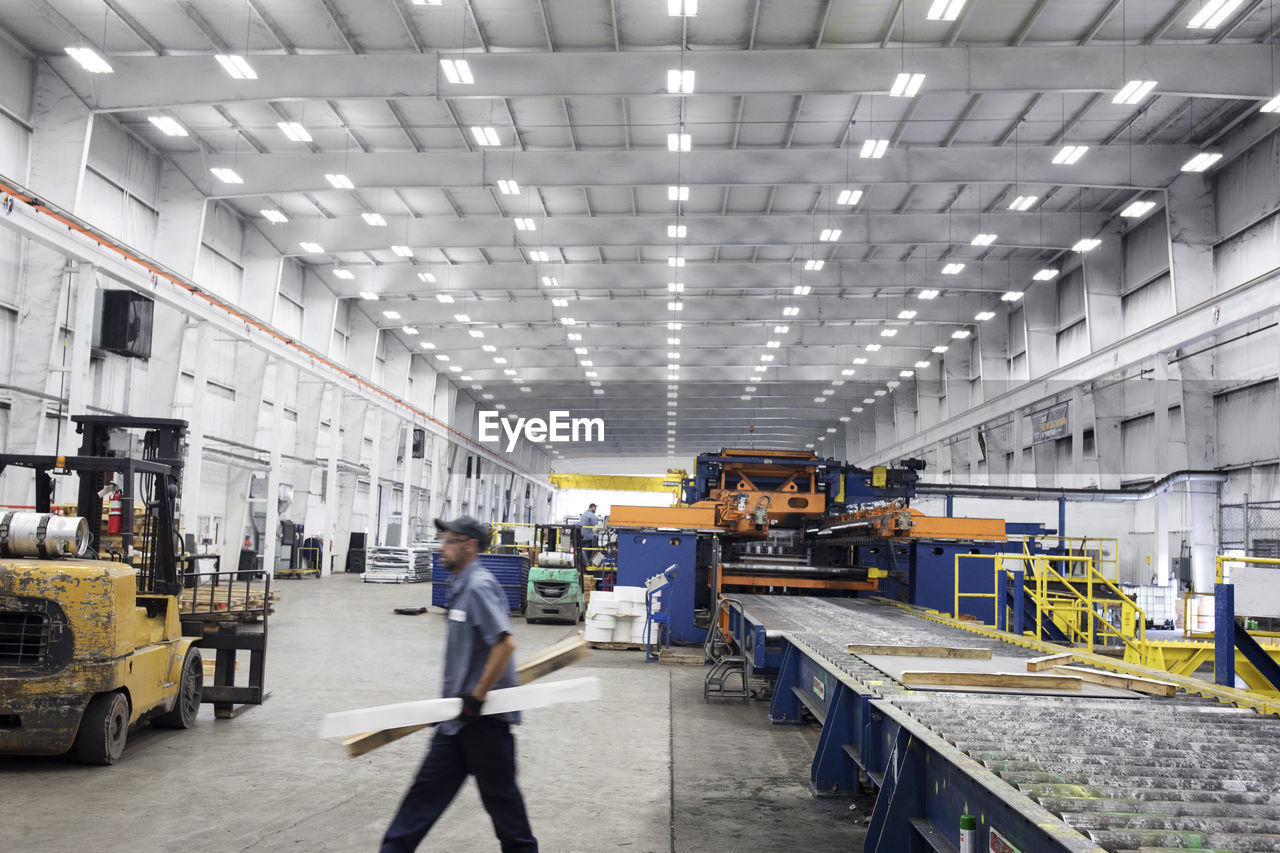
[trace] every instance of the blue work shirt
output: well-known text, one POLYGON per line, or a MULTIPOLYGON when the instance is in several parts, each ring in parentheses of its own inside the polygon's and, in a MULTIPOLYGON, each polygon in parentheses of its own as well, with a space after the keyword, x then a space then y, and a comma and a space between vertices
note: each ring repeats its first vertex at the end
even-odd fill
MULTIPOLYGON (((491 647, 499 642, 502 634, 512 634, 506 595, 496 578, 476 560, 450 579, 447 612, 447 638, 442 693, 443 697, 455 697, 474 688, 482 675, 491 647)), ((513 660, 509 660, 505 670, 490 689, 517 687, 518 681, 513 660)), ((455 719, 442 722, 439 729, 446 734, 456 734, 463 724, 455 719)), ((521 723, 520 712, 511 712, 492 716, 512 724, 521 723)))
POLYGON ((590 510, 586 510, 580 516, 579 523, 582 528, 582 540, 585 545, 589 545, 594 544, 599 531, 595 529, 599 524, 599 519, 596 513, 590 510))

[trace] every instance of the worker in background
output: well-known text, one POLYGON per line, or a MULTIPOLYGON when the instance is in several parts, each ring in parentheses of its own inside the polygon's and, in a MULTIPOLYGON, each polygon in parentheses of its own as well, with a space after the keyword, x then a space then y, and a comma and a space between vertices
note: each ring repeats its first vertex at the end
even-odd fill
POLYGON ((598 527, 600 522, 596 510, 597 504, 591 503, 586 511, 581 514, 579 519, 579 523, 581 527, 583 547, 586 548, 594 547, 597 540, 598 527))
POLYGON ((381 853, 413 852, 455 796, 468 775, 475 776, 482 802, 492 821, 503 851, 538 851, 538 843, 532 833, 521 793, 516 784, 515 743, 510 727, 522 720, 519 712, 490 715, 482 714, 485 699, 492 689, 518 686, 513 660, 514 644, 505 593, 493 575, 478 562, 477 555, 487 549, 491 538, 488 526, 466 516, 450 521, 434 521, 442 540, 441 561, 450 573, 443 695, 463 699, 460 717, 440 723, 425 758, 382 841, 381 853))

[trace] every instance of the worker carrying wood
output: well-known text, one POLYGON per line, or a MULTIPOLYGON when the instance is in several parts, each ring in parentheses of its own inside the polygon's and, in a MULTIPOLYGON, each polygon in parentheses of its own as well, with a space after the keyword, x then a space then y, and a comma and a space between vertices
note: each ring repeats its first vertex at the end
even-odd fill
POLYGON ((451 577, 447 615, 447 633, 442 696, 462 698, 462 712, 457 718, 440 723, 423 762, 382 840, 381 853, 413 852, 456 795, 469 773, 475 776, 481 799, 504 851, 538 851, 538 845, 530 827, 523 799, 516 782, 515 745, 510 726, 521 723, 520 712, 482 715, 485 700, 491 689, 514 687, 519 683, 513 661, 514 644, 506 597, 498 581, 475 558, 490 545, 490 528, 466 516, 450 521, 434 521, 442 539, 441 558, 451 577))

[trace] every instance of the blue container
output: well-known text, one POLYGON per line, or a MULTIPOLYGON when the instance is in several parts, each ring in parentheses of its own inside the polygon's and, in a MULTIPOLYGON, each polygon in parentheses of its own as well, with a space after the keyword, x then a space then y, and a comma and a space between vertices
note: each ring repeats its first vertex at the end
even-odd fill
MULTIPOLYGON (((526 588, 530 564, 527 558, 520 555, 483 553, 477 556, 477 561, 497 579, 507 597, 509 609, 513 611, 521 610, 523 596, 526 588)), ((448 604, 448 588, 452 575, 442 564, 440 552, 435 552, 432 558, 432 606, 443 608, 448 604)))

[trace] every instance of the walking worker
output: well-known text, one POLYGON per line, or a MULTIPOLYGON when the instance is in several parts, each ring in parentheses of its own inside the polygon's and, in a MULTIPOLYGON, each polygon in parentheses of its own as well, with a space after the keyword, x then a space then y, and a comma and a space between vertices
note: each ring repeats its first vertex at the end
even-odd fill
POLYGON ((380 853, 413 852, 456 795, 468 774, 474 775, 484 807, 489 814, 504 853, 538 851, 516 780, 515 743, 510 727, 521 722, 520 712, 486 715, 482 713, 485 698, 492 689, 518 686, 512 655, 515 649, 505 594, 495 577, 477 561, 477 555, 489 547, 489 527, 467 516, 450 521, 434 521, 442 539, 441 560, 451 574, 442 696, 462 698, 463 709, 459 717, 439 724, 424 761, 383 838, 380 853))

